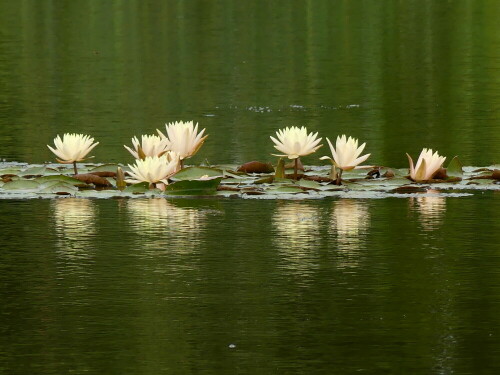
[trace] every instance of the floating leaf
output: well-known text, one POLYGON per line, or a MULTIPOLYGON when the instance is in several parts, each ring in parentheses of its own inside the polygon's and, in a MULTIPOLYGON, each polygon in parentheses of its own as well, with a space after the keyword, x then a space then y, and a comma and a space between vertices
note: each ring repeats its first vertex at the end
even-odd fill
POLYGON ((396 193, 410 194, 411 193, 418 193, 427 192, 428 188, 427 186, 426 186, 405 185, 396 188, 391 191, 391 192, 396 193))
POLYGON ((220 183, 223 177, 219 177, 211 179, 203 180, 183 180, 175 182, 166 186, 165 194, 170 195, 206 195, 215 194, 220 183))
POLYGON ((285 163, 283 158, 280 158, 277 165, 275 173, 275 178, 285 178, 285 163))
POLYGON ((274 177, 272 176, 267 176, 262 178, 261 178, 254 181, 255 184, 262 184, 266 183, 268 184, 273 183, 274 179, 274 177))
POLYGON ((448 177, 458 177, 462 178, 463 176, 463 166, 457 156, 455 156, 450 162, 448 165, 446 170, 448 177))
POLYGON ((178 180, 196 180, 204 176, 212 177, 216 177, 223 176, 222 170, 213 168, 205 167, 187 167, 176 173, 172 178, 178 180))
POLYGON ((44 194, 48 193, 55 194, 65 193, 69 194, 73 194, 77 192, 78 188, 70 184, 60 182, 56 182, 56 183, 49 186, 44 187, 40 186, 41 189, 37 192, 44 194))
POLYGON ((5 183, 2 187, 2 189, 7 190, 34 190, 38 189, 39 185, 39 183, 33 180, 29 180, 21 179, 22 180, 17 180, 5 183))
POLYGON ((273 166, 269 163, 265 163, 257 161, 252 161, 244 164, 240 166, 237 170, 238 172, 253 173, 271 173, 275 172, 273 166))
POLYGON ((318 189, 318 190, 323 186, 319 184, 320 183, 315 181, 302 179, 303 180, 298 181, 297 184, 298 186, 310 189, 318 189))
POLYGON ((77 186, 80 186, 85 185, 82 181, 69 176, 61 175, 47 175, 49 176, 44 176, 36 178, 37 179, 33 180, 41 184, 49 181, 53 181, 62 182, 70 184, 77 186))
POLYGON ((19 175, 21 167, 18 168, 10 168, 0 169, 0 176, 9 175, 9 176, 11 175, 15 176, 19 175))
POLYGON ((237 192, 241 191, 241 189, 237 187, 235 187, 224 185, 220 185, 217 187, 217 191, 230 191, 237 192))
POLYGON ((28 168, 18 173, 20 174, 17 175, 22 176, 39 176, 43 175, 46 171, 46 166, 41 166, 39 167, 34 167, 28 168))
POLYGON ((108 187, 113 185, 105 178, 89 173, 86 174, 80 174, 72 176, 76 179, 88 184, 93 184, 96 186, 101 186, 108 187))
POLYGON ((134 184, 126 187, 123 191, 127 193, 131 193, 135 194, 140 193, 144 193, 150 189, 149 187, 149 183, 147 182, 142 182, 140 183, 134 184))
MULTIPOLYGON (((246 182, 241 179, 231 178, 226 178, 221 181, 225 184, 223 185, 238 185, 246 182)), ((249 183, 253 183, 253 179, 252 181, 248 182, 249 183)))
POLYGON ((119 167, 117 168, 116 177, 116 186, 119 190, 123 191, 126 187, 126 185, 124 173, 121 167, 119 167))
POLYGON ((118 167, 120 167, 123 169, 127 169, 117 164, 105 164, 89 169, 88 172, 111 172, 116 173, 118 167))
POLYGON ((305 175, 301 180, 301 181, 310 180, 308 181, 325 182, 331 182, 335 180, 330 179, 332 178, 321 176, 309 175, 305 175))
POLYGON ((279 194, 283 193, 292 194, 299 193, 303 193, 303 189, 293 186, 280 186, 282 187, 268 189, 267 188, 266 193, 271 194, 279 194))

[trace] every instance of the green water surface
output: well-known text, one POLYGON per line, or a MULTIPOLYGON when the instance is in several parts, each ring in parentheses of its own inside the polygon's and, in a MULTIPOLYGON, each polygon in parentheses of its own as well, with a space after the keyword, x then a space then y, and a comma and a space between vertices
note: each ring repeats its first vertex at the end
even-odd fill
MULTIPOLYGON (((0 374, 87 374, 497 374, 500 370, 500 201, 498 191, 476 191, 467 197, 412 195, 407 198, 294 200, 192 199, 95 199, 0 200, 0 374)), ((365 141, 370 163, 401 168, 407 166, 405 151, 416 156, 424 146, 436 149, 449 159, 458 154, 465 166, 487 166, 500 163, 500 2, 493 0, 346 0, 166 1, 142 0, 5 0, 0 2, 0 160, 38 164, 55 159, 46 146, 58 133, 75 132, 93 135, 100 144, 94 151, 95 162, 133 163, 124 147, 132 136, 153 132, 171 120, 196 120, 210 135, 202 149, 189 163, 238 164, 251 160, 276 161, 270 135, 283 126, 302 125, 331 139, 344 132, 365 141)), ((320 165, 319 157, 330 153, 327 146, 304 160, 307 165, 320 165)))

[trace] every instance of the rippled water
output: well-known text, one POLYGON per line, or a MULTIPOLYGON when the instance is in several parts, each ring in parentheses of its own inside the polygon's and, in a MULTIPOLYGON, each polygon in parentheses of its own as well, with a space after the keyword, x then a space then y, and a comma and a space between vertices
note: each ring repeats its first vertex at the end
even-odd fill
POLYGON ((500 302, 499 203, 497 193, 489 192, 478 196, 459 198, 428 197, 404 199, 361 200, 345 199, 314 201, 171 200, 159 199, 116 200, 60 199, 49 201, 0 201, 0 224, 3 229, 0 257, 0 369, 2 373, 60 374, 68 372, 157 374, 162 373, 348 373, 352 372, 441 373, 490 373, 499 368, 500 348, 500 302))

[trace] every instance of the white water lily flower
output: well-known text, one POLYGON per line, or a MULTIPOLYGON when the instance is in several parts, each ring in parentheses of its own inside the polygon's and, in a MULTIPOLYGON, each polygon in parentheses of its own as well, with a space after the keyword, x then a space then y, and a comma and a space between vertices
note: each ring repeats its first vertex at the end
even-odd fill
POLYGON ((143 160, 139 159, 136 160, 135 165, 128 165, 131 170, 129 173, 133 179, 127 179, 126 182, 133 184, 143 182, 148 182, 151 184, 155 184, 161 182, 168 185, 168 177, 175 173, 178 169, 179 159, 178 155, 174 154, 170 154, 170 156, 164 155, 160 157, 156 156, 151 157, 147 157, 143 160))
POLYGON ((153 135, 142 135, 140 143, 138 138, 134 136, 132 139, 133 149, 125 145, 124 146, 134 157, 136 159, 140 159, 139 152, 139 146, 145 156, 160 156, 168 150, 167 148, 168 140, 160 138, 159 136, 153 135))
POLYGON ((279 151, 283 152, 284 155, 272 155, 279 156, 286 156, 290 159, 296 159, 302 156, 308 155, 317 151, 322 145, 317 144, 321 142, 322 138, 317 138, 318 133, 307 133, 306 127, 298 127, 292 126, 281 129, 276 132, 277 138, 270 136, 271 140, 275 143, 274 147, 279 151))
POLYGON ((48 145, 48 148, 59 158, 55 159, 60 163, 69 164, 83 161, 87 154, 95 147, 99 144, 99 142, 93 143, 95 139, 87 135, 65 133, 62 138, 58 134, 54 141, 55 149, 48 145))
POLYGON ((164 135, 159 129, 157 131, 162 139, 166 139, 167 145, 167 149, 175 152, 179 154, 181 160, 183 160, 194 156, 203 144, 208 135, 204 136, 205 128, 198 133, 198 124, 194 125, 193 121, 184 122, 182 121, 172 123, 166 124, 166 131, 167 135, 164 135))
POLYGON ((351 137, 347 138, 343 135, 337 137, 335 148, 327 137, 327 139, 333 158, 326 156, 321 157, 320 160, 324 160, 328 159, 332 161, 335 166, 345 171, 351 170, 357 168, 363 168, 359 164, 365 161, 372 154, 367 154, 360 157, 360 155, 364 149, 366 143, 364 143, 358 147, 358 140, 351 137))
POLYGON ((413 161, 410 155, 406 154, 408 158, 410 166, 410 177, 413 181, 417 182, 426 181, 432 179, 434 176, 442 166, 447 157, 439 156, 437 150, 434 154, 432 149, 428 149, 424 148, 421 152, 415 167, 413 161))

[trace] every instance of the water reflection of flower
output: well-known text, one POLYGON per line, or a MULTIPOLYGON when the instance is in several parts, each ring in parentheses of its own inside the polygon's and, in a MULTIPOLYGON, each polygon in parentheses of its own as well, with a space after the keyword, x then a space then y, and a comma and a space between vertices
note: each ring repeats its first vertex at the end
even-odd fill
POLYGON ((363 201, 348 199, 342 199, 335 202, 332 209, 330 232, 337 238, 337 248, 339 256, 339 265, 343 267, 349 267, 356 266, 358 263, 360 252, 366 242, 367 234, 370 223, 370 217, 368 204, 363 201))
POLYGON ((296 272, 304 274, 318 267, 318 252, 317 252, 320 227, 319 213, 318 207, 309 204, 297 202, 279 202, 276 207, 272 220, 273 226, 275 230, 273 234, 273 241, 281 255, 287 262, 286 267, 296 272))
MULTIPOLYGON (((437 229, 441 226, 446 208, 446 198, 441 196, 433 195, 428 195, 420 197, 411 198, 409 202, 411 208, 419 213, 420 222, 424 230, 433 230, 437 229)), ((438 192, 429 189, 429 193, 438 192)))
POLYGON ((96 233, 95 219, 96 213, 96 208, 95 204, 92 200, 80 198, 65 198, 63 199, 57 199, 53 201, 53 208, 54 226, 58 239, 57 246, 61 254, 67 258, 88 258, 93 247, 92 240, 96 233))
POLYGON ((149 253, 162 254, 169 252, 183 253, 192 251, 196 246, 199 241, 200 234, 203 230, 207 211, 190 207, 179 207, 163 198, 152 198, 150 199, 132 199, 127 201, 126 205, 129 215, 129 221, 133 229, 139 236, 139 240, 142 248, 148 250, 149 253))

